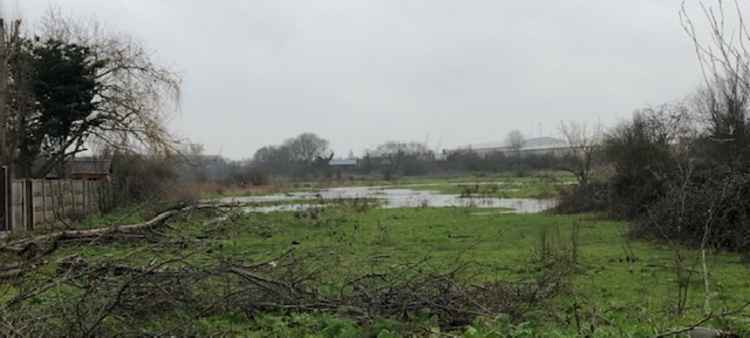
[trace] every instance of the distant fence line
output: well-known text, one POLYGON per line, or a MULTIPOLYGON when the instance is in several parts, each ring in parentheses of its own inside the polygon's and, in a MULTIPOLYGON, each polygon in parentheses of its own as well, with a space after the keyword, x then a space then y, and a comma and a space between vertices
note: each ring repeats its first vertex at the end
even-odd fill
POLYGON ((55 180, 33 179, 13 180, 12 195, 10 199, 9 213, 12 218, 12 231, 16 232, 43 229, 51 229, 59 225, 66 220, 72 219, 107 210, 113 206, 112 188, 111 183, 103 180, 94 181, 90 180, 77 180, 65 179, 55 180))

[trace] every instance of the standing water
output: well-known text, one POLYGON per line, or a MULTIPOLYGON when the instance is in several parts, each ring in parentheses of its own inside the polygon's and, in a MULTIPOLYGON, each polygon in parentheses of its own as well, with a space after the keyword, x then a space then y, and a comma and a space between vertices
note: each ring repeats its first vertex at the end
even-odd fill
MULTIPOLYGON (((506 208, 516 213, 538 213, 554 207, 557 202, 553 199, 511 198, 483 197, 462 197, 450 194, 441 194, 431 191, 407 189, 385 189, 381 187, 343 187, 326 189, 316 192, 299 192, 258 196, 234 197, 222 199, 222 202, 230 203, 234 202, 245 203, 280 202, 302 200, 320 200, 324 201, 354 199, 376 199, 383 202, 382 208, 444 207, 506 208)), ((247 210, 255 212, 290 211, 322 206, 318 204, 304 203, 296 204, 288 204, 263 207, 252 207, 247 210)))

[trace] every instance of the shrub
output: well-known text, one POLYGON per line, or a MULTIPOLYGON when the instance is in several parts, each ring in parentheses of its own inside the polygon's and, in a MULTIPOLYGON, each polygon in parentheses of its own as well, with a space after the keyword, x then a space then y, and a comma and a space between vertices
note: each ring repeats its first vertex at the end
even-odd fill
POLYGON ((609 205, 609 187, 607 183, 598 181, 592 182, 585 185, 578 185, 566 187, 562 187, 559 192, 558 203, 554 211, 560 213, 575 213, 599 211, 604 211, 608 209, 609 205))
POLYGON ((120 153, 114 155, 112 160, 113 174, 113 185, 116 197, 120 203, 125 203, 140 202, 150 200, 155 200, 164 198, 178 187, 177 180, 178 176, 174 160, 168 157, 160 156, 149 156, 141 154, 131 153, 120 153))
POLYGON ((675 160, 671 149, 675 135, 670 127, 678 121, 663 111, 659 112, 649 110, 635 115, 632 122, 624 124, 617 128, 606 137, 603 150, 607 161, 614 167, 614 173, 610 181, 612 213, 629 219, 643 214, 648 206, 653 204, 664 195, 666 179, 674 170, 675 160))
POLYGON ((730 174, 723 178, 710 178, 704 173, 683 184, 671 184, 662 198, 648 208, 646 213, 635 222, 633 231, 637 235, 659 239, 675 240, 693 246, 705 246, 736 251, 750 251, 750 199, 745 198, 750 192, 750 174, 730 174))
MULTIPOLYGON (((649 109, 639 112, 632 121, 617 128, 605 141, 604 151, 614 170, 609 183, 609 196, 610 210, 616 215, 632 220, 634 224, 633 231, 635 235, 678 242, 694 246, 707 246, 731 250, 750 251, 750 201, 747 197, 750 192, 750 175, 746 166, 736 164, 743 161, 738 151, 736 156, 728 156, 723 150, 731 138, 718 137, 711 127, 702 133, 691 124, 682 110, 664 106, 657 110, 649 109)), ((563 208, 578 202, 574 197, 571 203, 563 203, 563 208)))

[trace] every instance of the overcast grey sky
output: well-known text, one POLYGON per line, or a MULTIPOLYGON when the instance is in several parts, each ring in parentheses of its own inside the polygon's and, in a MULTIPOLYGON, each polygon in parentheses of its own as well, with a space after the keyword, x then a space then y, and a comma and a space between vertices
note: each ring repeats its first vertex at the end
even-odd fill
POLYGON ((208 151, 236 159, 249 157, 262 145, 273 144, 304 131, 312 131, 330 140, 337 155, 346 155, 350 149, 358 153, 386 140, 427 141, 432 148, 447 148, 465 144, 501 141, 511 129, 520 129, 529 136, 539 135, 539 125, 545 135, 553 135, 560 120, 591 120, 611 124, 630 115, 637 107, 678 99, 692 92, 701 81, 691 43, 682 31, 678 14, 681 0, 584 0, 548 1, 464 0, 221 0, 207 1, 159 0, 24 0, 14 3, 24 17, 35 21, 52 3, 71 16, 96 17, 110 29, 127 32, 144 41, 159 61, 173 66, 184 78, 182 109, 170 122, 171 131, 207 146, 208 151))

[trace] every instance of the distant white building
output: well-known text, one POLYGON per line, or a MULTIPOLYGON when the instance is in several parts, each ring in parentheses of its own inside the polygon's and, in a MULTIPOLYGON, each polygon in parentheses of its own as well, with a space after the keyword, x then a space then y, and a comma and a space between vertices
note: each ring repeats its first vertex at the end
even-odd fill
MULTIPOLYGON (((566 141, 551 137, 539 137, 535 138, 526 139, 523 146, 520 150, 521 154, 536 154, 540 155, 549 154, 563 154, 569 149, 566 141)), ((485 143, 481 144, 478 144, 446 150, 446 153, 449 153, 459 151, 472 151, 483 157, 495 153, 500 153, 509 154, 514 151, 513 147, 505 143, 485 143)))
POLYGON ((356 166, 357 164, 357 160, 355 159, 333 159, 329 161, 329 166, 336 168, 352 168, 356 166))

